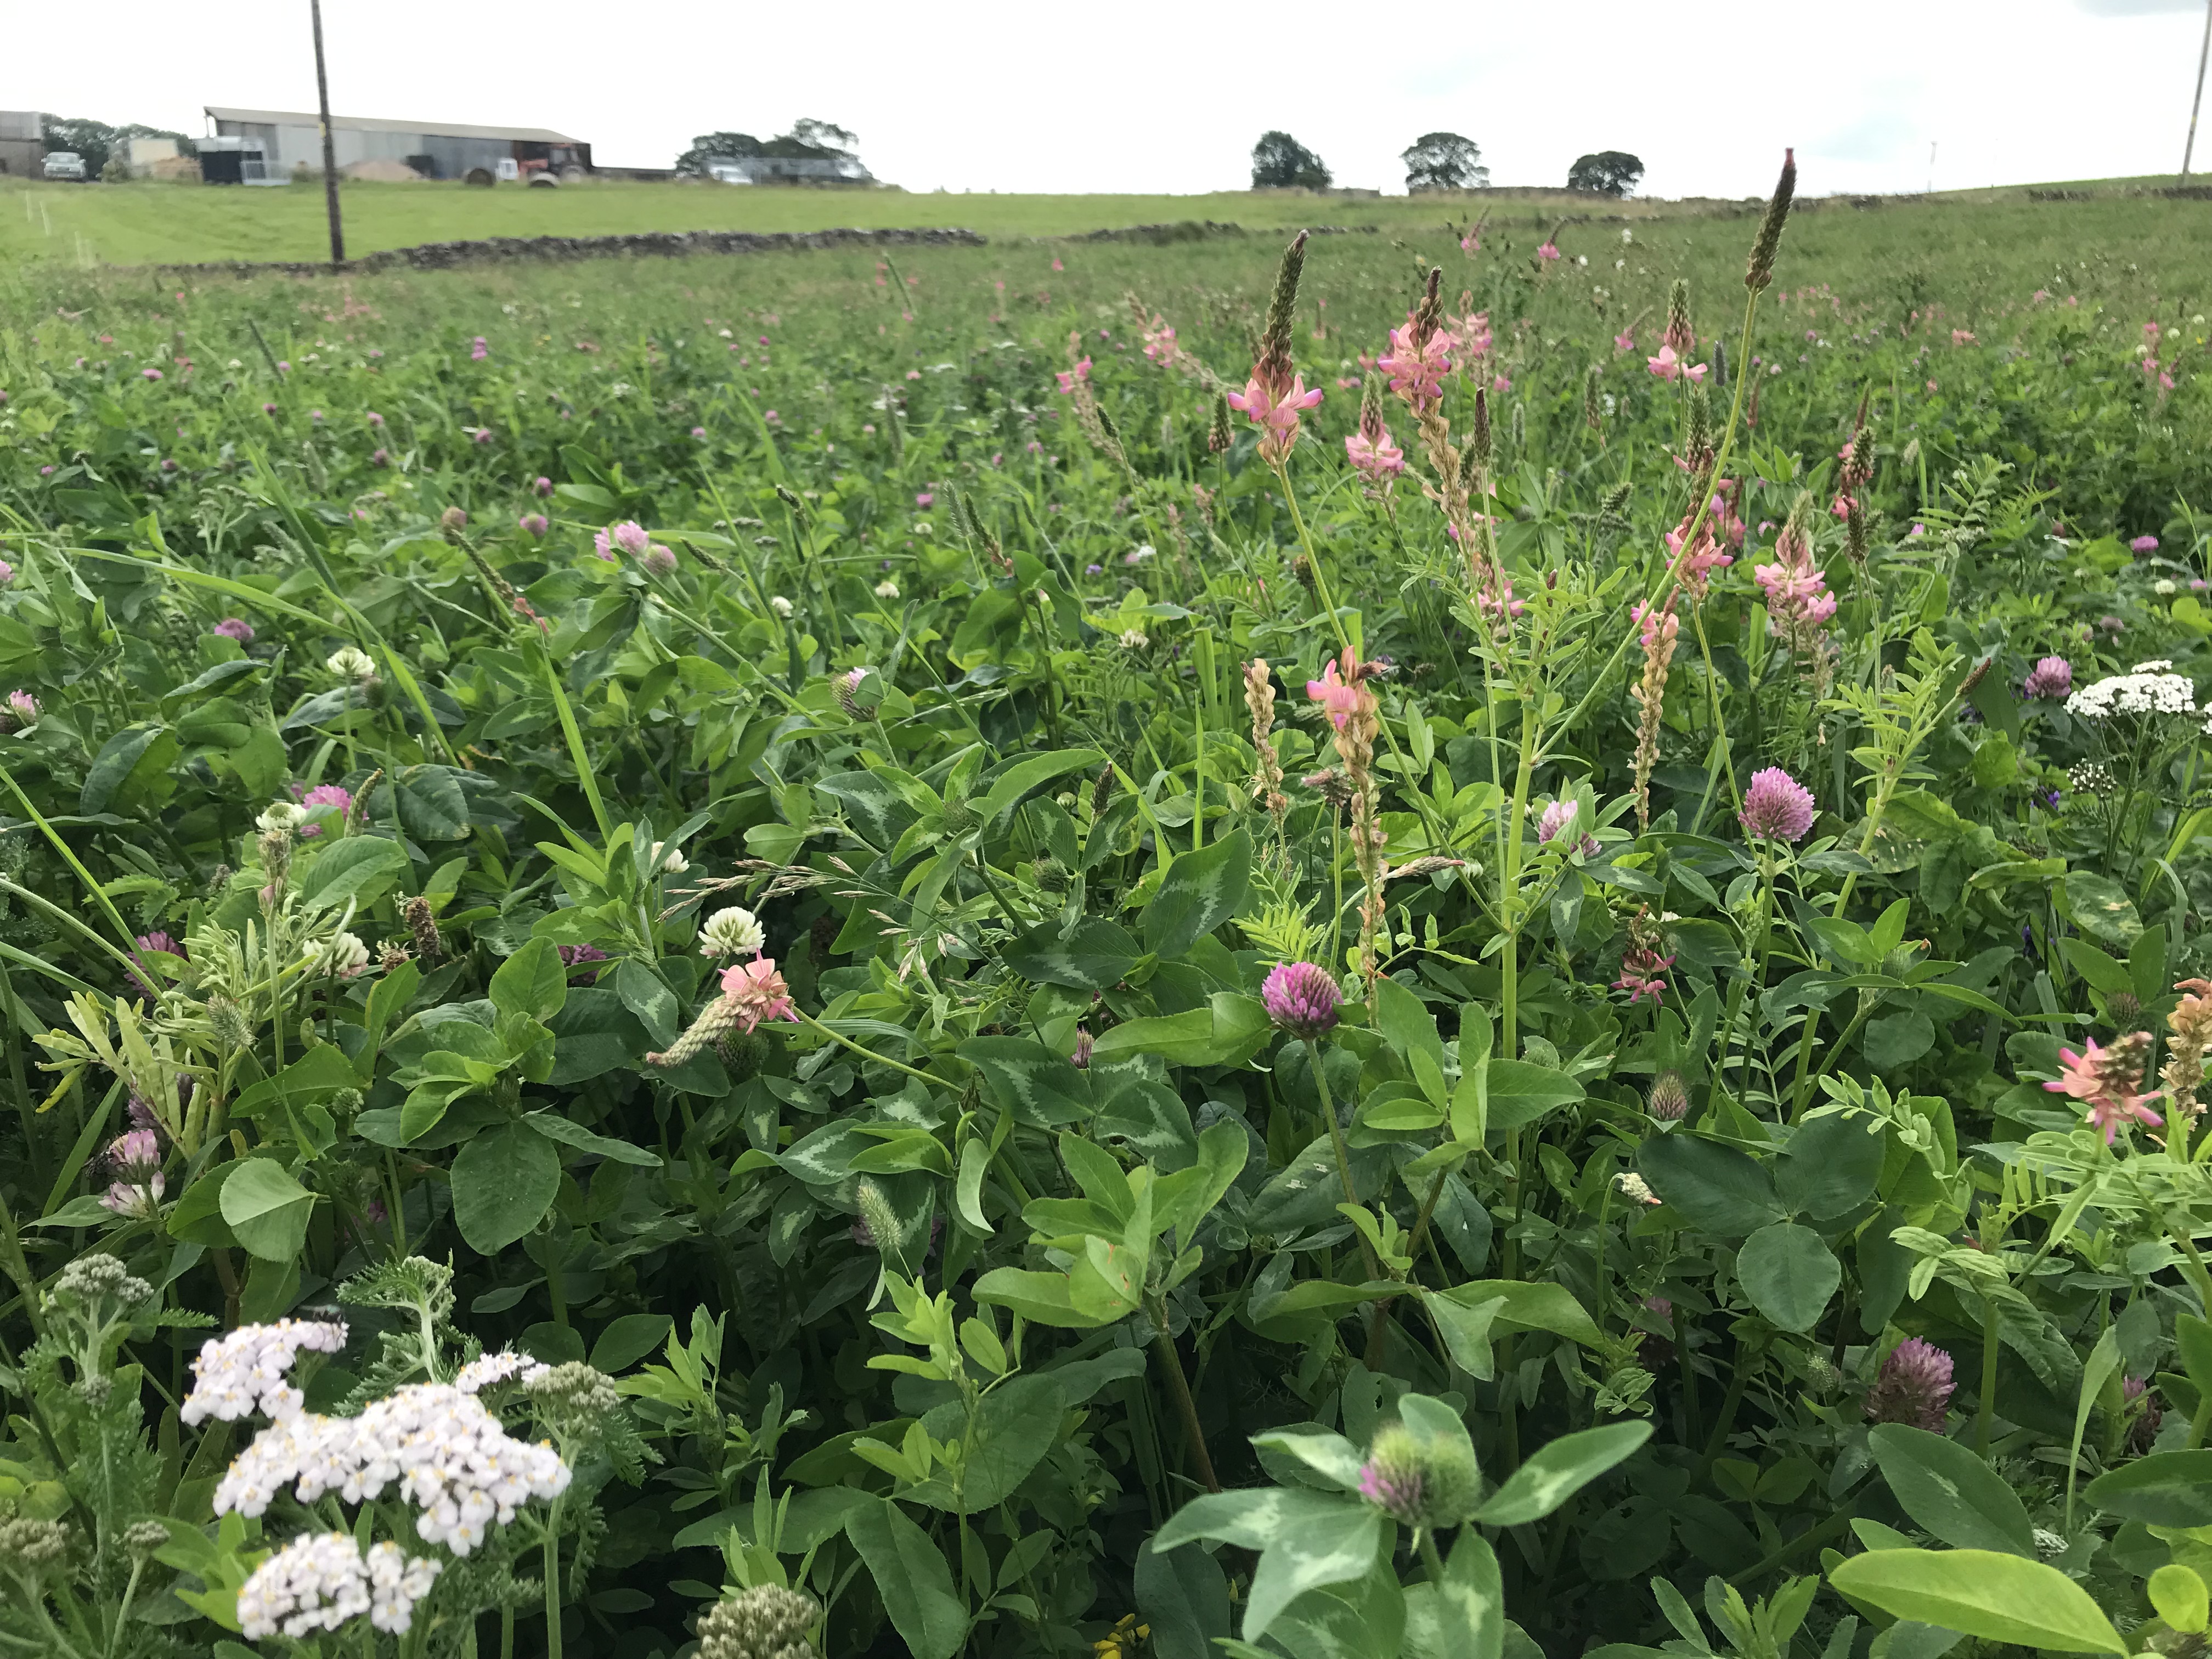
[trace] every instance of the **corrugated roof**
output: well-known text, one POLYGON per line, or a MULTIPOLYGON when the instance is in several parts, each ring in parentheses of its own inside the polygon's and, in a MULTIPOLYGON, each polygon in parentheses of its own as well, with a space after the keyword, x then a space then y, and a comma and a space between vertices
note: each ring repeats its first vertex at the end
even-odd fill
MULTIPOLYGON (((581 142, 551 130, 521 127, 501 127, 332 115, 333 129, 416 134, 428 136, 572 144, 581 142)), ((212 120, 262 125, 317 127, 320 119, 314 112, 282 112, 204 106, 205 115, 212 120)))

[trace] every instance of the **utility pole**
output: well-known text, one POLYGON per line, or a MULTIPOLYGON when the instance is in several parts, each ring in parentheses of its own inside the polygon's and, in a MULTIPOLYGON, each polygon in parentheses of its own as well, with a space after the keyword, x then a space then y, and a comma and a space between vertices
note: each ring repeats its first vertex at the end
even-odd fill
POLYGON ((2193 146, 2205 80, 2208 57, 2212 57, 2212 0, 2208 0, 2206 27, 2203 46, 2200 50, 2199 70, 2179 181, 2185 184, 2193 156, 2193 146))
POLYGON ((323 165, 331 262, 334 267, 343 265, 345 259, 334 143, 328 94, 319 0, 310 0, 317 78, 323 165))

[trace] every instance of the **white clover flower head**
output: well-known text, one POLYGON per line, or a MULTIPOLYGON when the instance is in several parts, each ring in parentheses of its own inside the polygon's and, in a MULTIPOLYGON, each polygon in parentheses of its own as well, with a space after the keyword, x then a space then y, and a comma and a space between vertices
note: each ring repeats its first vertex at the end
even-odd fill
POLYGON ((890 599, 900 597, 900 590, 895 580, 886 578, 875 585, 873 592, 877 597, 890 599))
POLYGON ((2089 720, 2101 720, 2117 714, 2184 715, 2197 713, 2193 684, 2188 678, 2167 672, 2171 662, 2155 659, 2124 675, 2108 677, 2073 693, 2063 706, 2069 714, 2089 720))
POLYGON ((792 601, 785 596, 775 595, 770 598, 769 602, 772 609, 779 617, 788 618, 793 614, 794 608, 792 601))
POLYGON ((264 832, 295 830, 307 816, 306 808, 290 801, 280 800, 272 803, 260 813, 256 821, 257 828, 264 832))
POLYGON ((700 953, 711 958, 726 956, 757 956, 765 947, 764 930, 753 913, 741 907, 728 907, 710 916, 701 932, 700 953))
POLYGON ((1118 642, 1124 649, 1137 650, 1145 648, 1150 642, 1147 635, 1139 629, 1133 627, 1122 632, 1118 638, 1118 642))
POLYGON ((1620 231, 1621 240, 1624 245, 1632 244, 1633 240, 1632 228, 1625 227, 1620 231))
POLYGON ((2176 583, 2170 579, 2160 578, 2152 584, 2154 594, 2162 598, 2172 596, 2178 590, 2176 583))
POLYGON ((325 975, 346 980, 356 976, 368 966, 371 957, 367 945, 358 936, 349 932, 341 932, 327 939, 310 939, 301 947, 310 978, 325 975))
POLYGON ((1632 1200, 1651 1206, 1658 1205, 1661 1200, 1643 1176, 1636 1171, 1625 1171, 1614 1176, 1615 1188, 1632 1200))
POLYGON ((246 1326, 205 1342, 192 1367, 196 1382, 179 1413, 182 1423, 193 1426, 210 1417, 233 1422, 258 1412, 279 1422, 298 1414, 305 1396, 286 1379, 301 1351, 335 1354, 344 1346, 348 1329, 343 1322, 285 1320, 271 1324, 246 1326))
POLYGON ((683 874, 690 869, 689 862, 680 850, 665 848, 665 842, 655 841, 651 845, 647 856, 652 873, 683 874))
POLYGON ((342 647, 325 659, 326 671, 340 678, 358 682, 366 682, 377 677, 374 660, 357 647, 342 647))
POLYGON ((546 1364, 510 1351, 484 1355, 463 1365, 453 1379, 453 1386, 461 1393, 473 1396, 487 1388, 517 1378, 525 1383, 550 1369, 546 1364))

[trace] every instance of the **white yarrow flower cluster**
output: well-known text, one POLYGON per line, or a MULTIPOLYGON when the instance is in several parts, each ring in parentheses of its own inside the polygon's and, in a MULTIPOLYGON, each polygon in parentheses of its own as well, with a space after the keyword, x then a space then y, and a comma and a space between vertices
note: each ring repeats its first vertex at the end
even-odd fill
POLYGON ((2128 674, 2108 677, 2071 694, 2064 706, 2068 714, 2094 721, 2118 714, 2189 714, 2197 712, 2193 684, 2188 678, 2168 672, 2172 663, 2160 659, 2139 665, 2128 674))
POLYGON ((402 1634, 410 1630, 414 1608, 428 1593, 442 1568, 435 1559, 407 1557, 398 1545, 386 1540, 374 1545, 364 1559, 352 1535, 340 1532, 297 1537, 260 1565, 241 1587, 236 1603, 242 1634, 255 1640, 280 1632, 295 1640, 319 1628, 331 1631, 365 1613, 377 1630, 402 1634))
POLYGON ((396 1482, 401 1495, 423 1512, 416 1527, 423 1541, 443 1544, 465 1557, 486 1538, 490 1524, 508 1524, 529 1498, 550 1499, 568 1489, 572 1473, 549 1443, 528 1444, 511 1437, 474 1395, 450 1384, 404 1386, 350 1419, 301 1414, 264 1431, 228 1470, 213 1497, 214 1512, 258 1516, 287 1484, 303 1504, 334 1492, 348 1504, 374 1499, 396 1482))
POLYGON ((305 1396, 286 1379, 301 1351, 335 1353, 344 1346, 348 1328, 343 1322, 285 1320, 270 1325, 250 1325, 205 1342, 193 1366, 196 1381, 179 1413, 182 1422, 192 1426, 210 1417, 233 1422, 258 1412, 280 1422, 300 1413, 305 1396))
POLYGON ((364 652, 356 647, 343 647, 332 653, 325 661, 326 671, 339 678, 364 683, 377 677, 374 660, 364 652))
POLYGON ((726 956, 757 956, 765 947, 764 930, 754 914, 741 907, 731 907, 718 911, 707 921, 701 933, 700 953, 711 958, 726 956))
POLYGON ((486 1388, 519 1377, 526 1383, 550 1369, 544 1364, 508 1350, 483 1356, 463 1365, 453 1379, 453 1387, 464 1394, 474 1396, 486 1388))

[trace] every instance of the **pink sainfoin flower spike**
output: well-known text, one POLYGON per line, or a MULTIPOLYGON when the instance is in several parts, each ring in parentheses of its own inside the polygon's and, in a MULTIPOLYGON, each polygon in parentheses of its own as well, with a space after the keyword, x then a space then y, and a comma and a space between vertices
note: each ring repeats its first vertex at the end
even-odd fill
POLYGON ((1456 346, 1453 335, 1440 328, 1430 328, 1424 335, 1419 313, 1409 311, 1405 326, 1389 331, 1390 349, 1377 358, 1376 368, 1389 377, 1389 390, 1405 400, 1417 416, 1434 407, 1440 398, 1443 378, 1452 371, 1449 354, 1456 346))
POLYGON ((736 964, 723 971, 722 982, 725 997, 732 1004, 736 1020, 744 1031, 750 1034, 762 1022, 781 1020, 797 1023, 798 1016, 783 977, 776 970, 773 958, 760 957, 736 964))
POLYGON ((1262 985, 1262 1002, 1273 1024, 1288 1034, 1307 1041, 1326 1033, 1338 1024, 1341 996, 1338 987, 1326 969, 1311 963, 1297 962, 1280 963, 1269 973, 1262 985))
POLYGON ((1068 370, 1055 372, 1060 391, 1064 394, 1073 394, 1076 382, 1089 380, 1092 360, 1086 356, 1068 370))
POLYGON ((1563 256, 1554 243, 1547 240, 1546 243, 1540 245, 1537 251, 1537 256, 1540 260, 1549 263, 1559 260, 1563 256))
POLYGON ((1332 659, 1326 666, 1322 678, 1307 682, 1307 694, 1310 701, 1322 705, 1336 730, 1342 731, 1348 719, 1361 709, 1363 699, 1370 696, 1358 683, 1356 677, 1350 680, 1340 678, 1338 663, 1332 659))
POLYGON ((1945 1427, 1948 1407, 1954 1388, 1953 1358, 1948 1352, 1918 1338, 1909 1338, 1899 1344, 1883 1362, 1875 1382, 1865 1398, 1863 1410, 1868 1420, 1878 1424, 1899 1424, 1940 1434, 1945 1427))
POLYGON ((1349 463, 1356 470, 1376 483, 1402 473, 1406 465, 1402 450, 1395 445, 1386 428, 1382 429, 1376 436, 1370 437, 1364 430, 1347 436, 1345 441, 1349 463))
POLYGON ((2147 1104, 2164 1091, 2137 1092, 2152 1042, 2148 1033, 2137 1031, 2121 1037, 2105 1048, 2088 1039, 2081 1054, 2064 1048, 2060 1049, 2061 1077, 2043 1085, 2047 1091, 2063 1093, 2085 1103, 2085 1121, 2102 1132, 2109 1146, 2116 1142, 2120 1129, 2132 1121, 2150 1127, 2160 1127, 2164 1120, 2147 1104))
POLYGON ((1811 829, 1816 814, 1813 794, 1781 768, 1769 768, 1754 774, 1746 791, 1740 820, 1747 836, 1756 839, 1778 839, 1794 842, 1802 839, 1811 829))
POLYGON ((1684 363, 1672 344, 1662 344, 1658 354, 1646 359, 1650 372, 1656 377, 1671 381, 1680 377, 1686 377, 1693 383, 1701 381, 1708 370, 1705 365, 1684 363))
POLYGON ((1680 526, 1666 535, 1667 546, 1676 559, 1678 577, 1695 601, 1705 599, 1713 571, 1733 565, 1733 556, 1724 552, 1714 536, 1715 516, 1708 512, 1698 531, 1697 538, 1685 551, 1685 539, 1692 520, 1697 516, 1694 507, 1680 526))
POLYGON ((1626 353, 1635 349, 1635 338, 1632 331, 1625 331, 1614 337, 1614 345, 1617 353, 1626 353))
POLYGON ((2070 664, 2065 658, 2053 655, 2041 658, 2026 678, 2022 689, 2023 696, 2031 699, 2062 701, 2070 695, 2073 686, 2073 674, 2070 664))
POLYGON ((1794 646, 1810 630, 1826 623, 1838 608, 1835 597, 1826 591, 1824 575, 1814 560, 1808 539, 1786 526, 1776 542, 1774 563, 1754 565, 1753 575, 1765 596, 1766 605, 1794 646))
POLYGON ((1279 465, 1294 447, 1300 429, 1302 411, 1316 406, 1324 398, 1322 388, 1306 389, 1301 374, 1293 374, 1289 386, 1276 394, 1255 374, 1242 393, 1228 393, 1227 404, 1249 416, 1262 430, 1258 448, 1263 459, 1279 465))
POLYGON ((1623 956, 1621 976, 1613 982, 1613 988, 1628 991, 1631 1006, 1649 997, 1655 1004, 1662 1003, 1666 988, 1665 973, 1675 959, 1673 955, 1662 957, 1647 946, 1634 946, 1623 956))

